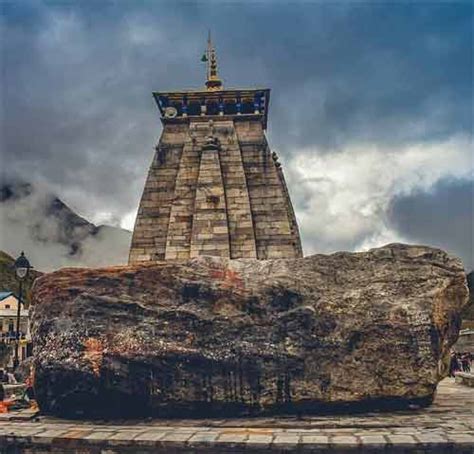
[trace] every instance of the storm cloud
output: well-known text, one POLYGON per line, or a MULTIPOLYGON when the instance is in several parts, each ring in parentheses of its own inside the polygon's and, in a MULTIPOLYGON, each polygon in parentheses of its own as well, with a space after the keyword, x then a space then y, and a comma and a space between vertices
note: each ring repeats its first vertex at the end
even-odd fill
POLYGON ((474 213, 473 201, 474 197, 472 182, 468 180, 440 180, 430 192, 418 192, 404 196, 395 198, 391 201, 389 216, 395 228, 411 241, 420 243, 425 242, 445 249, 449 249, 458 256, 473 257, 474 213))
POLYGON ((43 185, 90 221, 132 227, 147 170, 162 128, 150 91, 202 87, 205 71, 199 60, 210 27, 216 42, 221 74, 227 87, 263 86, 272 88, 268 136, 272 147, 280 154, 302 233, 305 253, 366 248, 397 240, 438 245, 462 257, 467 267, 472 269, 472 195, 473 173, 472 144, 472 2, 385 2, 156 2, 136 1, 114 2, 7 2, 2 2, 2 173, 43 185))

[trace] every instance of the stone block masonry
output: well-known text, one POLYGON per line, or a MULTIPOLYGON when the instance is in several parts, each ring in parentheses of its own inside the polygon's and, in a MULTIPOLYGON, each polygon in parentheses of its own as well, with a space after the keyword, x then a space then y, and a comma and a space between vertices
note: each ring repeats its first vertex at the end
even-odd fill
POLYGON ((221 171, 218 145, 210 143, 208 147, 202 147, 196 194, 194 202, 193 224, 190 254, 191 258, 201 255, 209 255, 226 257, 230 256, 229 234, 225 194, 221 171))
POLYGON ((218 256, 235 259, 240 258, 265 259, 302 257, 302 251, 297 223, 280 164, 267 145, 262 120, 258 117, 235 117, 189 118, 178 122, 163 120, 164 128, 150 169, 141 200, 133 235, 129 259, 129 264, 163 260, 183 260, 202 255, 218 256))

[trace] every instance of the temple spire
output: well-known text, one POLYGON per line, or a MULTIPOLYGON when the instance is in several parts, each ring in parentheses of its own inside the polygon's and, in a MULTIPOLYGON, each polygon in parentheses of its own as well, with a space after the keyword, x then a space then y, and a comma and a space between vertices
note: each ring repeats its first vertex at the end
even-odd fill
POLYGON ((206 52, 203 56, 202 61, 205 61, 207 64, 207 79, 205 84, 208 91, 217 91, 222 90, 223 86, 222 82, 219 78, 218 74, 217 57, 215 48, 212 43, 210 29, 208 35, 207 48, 206 52))

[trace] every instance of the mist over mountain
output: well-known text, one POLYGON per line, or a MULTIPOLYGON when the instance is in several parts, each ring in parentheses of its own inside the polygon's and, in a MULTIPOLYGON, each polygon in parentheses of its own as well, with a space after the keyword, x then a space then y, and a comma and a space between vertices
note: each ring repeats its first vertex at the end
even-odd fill
POLYGON ((130 231, 117 227, 105 225, 95 225, 76 213, 55 194, 51 193, 47 188, 25 182, 11 181, 0 186, 0 249, 15 257, 23 250, 35 268, 45 272, 67 266, 76 266, 95 267, 125 264, 128 258, 128 253, 131 237, 130 231))

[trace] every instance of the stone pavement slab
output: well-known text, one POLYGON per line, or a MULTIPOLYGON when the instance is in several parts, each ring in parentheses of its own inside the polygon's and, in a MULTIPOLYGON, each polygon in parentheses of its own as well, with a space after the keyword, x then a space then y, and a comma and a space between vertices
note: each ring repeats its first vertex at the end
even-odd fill
POLYGON ((0 413, 0 422, 2 421, 19 420, 26 420, 24 421, 30 420, 38 416, 39 412, 38 410, 24 409, 20 410, 6 413, 0 413))
POLYGON ((451 379, 446 379, 440 384, 434 404, 429 408, 387 413, 371 413, 352 415, 305 416, 300 418, 292 416, 264 418, 224 419, 112 421, 70 421, 53 418, 41 417, 34 421, 0 421, 0 451, 17 454, 38 452, 96 454, 119 454, 164 452, 168 454, 209 452, 230 453, 263 452, 367 453, 419 454, 423 453, 454 454, 474 454, 474 388, 458 385, 451 379))

